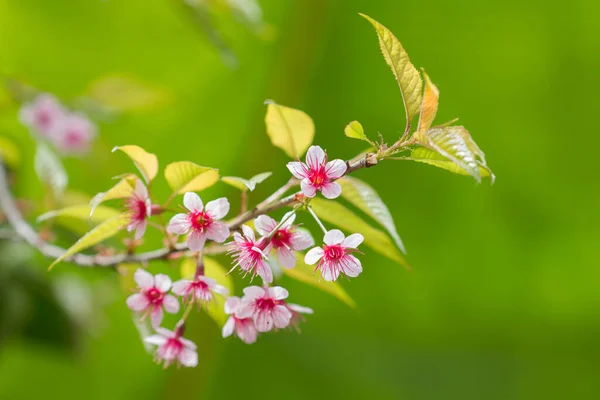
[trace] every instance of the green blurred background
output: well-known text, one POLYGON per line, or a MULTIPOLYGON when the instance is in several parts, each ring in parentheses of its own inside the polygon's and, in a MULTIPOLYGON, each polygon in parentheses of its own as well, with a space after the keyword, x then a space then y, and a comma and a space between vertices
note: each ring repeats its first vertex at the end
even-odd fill
MULTIPOLYGON (((356 13, 365 12, 391 29, 402 41, 416 67, 424 67, 442 92, 438 123, 459 116, 485 153, 498 179, 493 186, 422 164, 390 161, 355 175, 371 183, 390 207, 408 251, 412 273, 369 251, 363 258, 364 274, 342 284, 359 305, 356 311, 315 289, 284 278, 292 300, 315 309, 299 335, 289 332, 263 335, 254 346, 220 338, 219 326, 197 313, 188 332, 199 345, 199 368, 162 371, 144 350, 114 272, 78 271, 67 263, 46 275, 47 260, 29 259, 24 248, 16 252, 40 282, 78 279, 94 283, 94 292, 111 299, 96 308, 91 326, 65 327, 68 318, 55 310, 43 289, 35 307, 26 308, 27 329, 5 336, 0 345, 0 399, 60 398, 65 399, 229 399, 237 397, 263 399, 597 399, 600 395, 600 297, 597 246, 600 239, 597 170, 593 154, 600 141, 591 114, 599 108, 597 72, 600 66, 600 4, 589 0, 556 1, 458 1, 260 0, 265 19, 271 26, 271 40, 260 39, 226 16, 218 22, 238 59, 238 68, 230 68, 182 6, 170 0, 0 0, 0 70, 69 101, 84 92, 90 83, 103 75, 126 74, 160 88, 169 100, 154 110, 126 114, 102 126, 93 154, 86 158, 65 160, 71 187, 91 195, 110 186, 110 177, 133 169, 126 157, 108 151, 115 145, 137 144, 159 155, 161 164, 182 159, 220 168, 223 175, 249 176, 267 170, 275 174, 252 195, 256 201, 287 180, 286 156, 271 146, 265 133, 263 101, 268 98, 305 111, 316 121, 317 141, 333 155, 348 159, 363 149, 360 142, 343 137, 343 128, 350 120, 358 119, 373 138, 379 131, 391 142, 403 128, 403 111, 397 87, 381 56, 373 28, 356 13)), ((32 168, 33 142, 12 111, 1 115, 0 133, 17 139, 25 160, 16 177, 20 196, 39 201, 41 190, 32 168)), ((219 185, 206 196, 228 195, 236 205, 235 190, 219 185)), ((151 265, 152 272, 167 270, 165 265, 151 265)), ((167 195, 166 185, 160 183, 157 194, 167 195)))

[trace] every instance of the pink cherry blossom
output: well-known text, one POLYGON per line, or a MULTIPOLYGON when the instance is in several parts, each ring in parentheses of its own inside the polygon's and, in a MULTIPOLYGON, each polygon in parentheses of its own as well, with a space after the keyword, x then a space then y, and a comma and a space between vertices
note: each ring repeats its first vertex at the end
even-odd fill
POLYGON ((157 363, 164 362, 165 369, 172 363, 176 361, 179 366, 193 367, 197 366, 198 362, 197 346, 193 342, 182 337, 182 329, 176 329, 175 332, 169 330, 161 327, 155 327, 157 333, 144 339, 147 343, 158 346, 155 355, 157 363))
POLYGON ((340 159, 329 161, 326 154, 322 148, 318 146, 311 146, 308 150, 306 156, 306 163, 299 162, 288 162, 287 167, 294 177, 301 180, 301 189, 304 195, 311 198, 314 197, 317 191, 321 191, 324 197, 331 199, 337 198, 341 193, 342 190, 340 185, 334 181, 344 175, 347 169, 346 163, 340 159))
POLYGON ((177 295, 182 297, 184 303, 197 302, 198 306, 212 301, 214 297, 213 292, 224 296, 228 295, 229 292, 227 288, 218 284, 214 279, 204 276, 199 275, 194 278, 194 280, 189 280, 185 279, 177 281, 173 284, 172 292, 177 295))
POLYGON ((56 97, 47 93, 41 93, 31 102, 23 105, 19 112, 19 119, 21 123, 34 131, 41 136, 48 137, 56 124, 66 115, 66 111, 56 97))
POLYGON ((140 180, 136 180, 135 188, 133 194, 125 200, 125 207, 128 209, 130 217, 130 221, 127 227, 128 232, 135 231, 135 239, 138 240, 144 235, 147 227, 147 219, 152 215, 152 204, 146 187, 140 180))
POLYGON ((148 272, 142 269, 138 269, 134 274, 134 278, 138 286, 139 292, 128 297, 127 304, 131 310, 143 313, 143 319, 150 313, 153 326, 158 326, 162 322, 163 316, 163 309, 169 313, 173 314, 178 312, 180 307, 177 297, 167 294, 171 288, 171 280, 167 275, 161 274, 154 276, 148 272))
POLYGON ((241 319, 246 318, 253 318, 256 328, 260 332, 266 332, 272 330, 273 328, 280 329, 287 327, 290 323, 292 317, 292 313, 286 306, 282 304, 282 300, 286 299, 289 295, 287 290, 279 286, 267 288, 263 288, 256 286, 252 286, 244 288, 244 296, 240 304, 235 313, 236 317, 241 319))
POLYGON ((307 252, 305 259, 306 264, 311 265, 317 263, 317 269, 321 269, 322 276, 327 281, 336 281, 341 272, 349 277, 357 277, 362 271, 362 267, 360 261, 350 253, 357 252, 356 248, 363 242, 364 238, 361 234, 356 233, 345 238, 343 233, 340 230, 334 229, 325 234, 323 247, 316 247, 307 252))
POLYGON ((205 208, 199 196, 191 191, 184 194, 184 204, 189 212, 175 215, 170 221, 167 230, 170 232, 178 235, 189 234, 187 241, 188 246, 191 251, 198 252, 202 250, 207 239, 220 243, 224 242, 229 236, 229 229, 225 223, 218 221, 224 217, 229 212, 230 206, 227 198, 221 198, 208 202, 205 208))
POLYGON ((282 221, 285 221, 274 234, 273 232, 277 227, 278 223, 272 218, 266 215, 262 215, 255 219, 255 226, 257 231, 263 236, 271 236, 271 243, 275 257, 279 264, 285 268, 293 268, 296 263, 296 251, 302 251, 315 244, 309 232, 296 229, 299 227, 293 225, 295 218, 295 213, 289 212, 283 217, 282 221))
POLYGON ((230 315, 222 330, 222 336, 225 338, 233 334, 247 344, 251 344, 256 342, 258 333, 253 320, 251 317, 245 318, 239 318, 236 316, 236 312, 242 302, 239 297, 233 296, 228 298, 225 304, 225 310, 226 314, 230 315))
POLYGON ((232 270, 238 267, 247 273, 252 274, 252 278, 258 274, 266 285, 273 281, 273 276, 271 268, 268 262, 267 254, 270 252, 271 246, 269 238, 264 237, 257 241, 254 232, 250 227, 243 225, 242 227, 243 235, 238 232, 234 232, 234 241, 229 244, 230 248, 229 253, 234 255, 235 264, 232 270))
POLYGON ((61 152, 65 154, 77 154, 81 155, 86 153, 89 149, 91 143, 96 136, 97 128, 85 115, 78 113, 72 113, 66 115, 55 123, 50 130, 50 138, 55 147, 61 152))

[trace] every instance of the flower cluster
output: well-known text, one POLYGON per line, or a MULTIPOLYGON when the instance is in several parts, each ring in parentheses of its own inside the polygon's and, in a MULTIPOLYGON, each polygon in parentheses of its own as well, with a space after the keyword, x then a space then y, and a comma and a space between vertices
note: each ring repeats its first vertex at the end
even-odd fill
POLYGON ((64 107, 56 97, 47 93, 40 94, 32 101, 23 105, 19 112, 19 118, 22 124, 26 126, 38 136, 51 142, 61 153, 66 154, 82 155, 88 152, 92 140, 96 137, 97 128, 84 114, 77 112, 73 112, 64 107))

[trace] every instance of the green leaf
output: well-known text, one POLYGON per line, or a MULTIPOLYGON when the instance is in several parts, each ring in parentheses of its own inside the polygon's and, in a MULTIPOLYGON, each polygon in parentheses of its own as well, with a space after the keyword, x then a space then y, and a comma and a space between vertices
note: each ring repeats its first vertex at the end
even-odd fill
POLYGON ((364 130, 361 124, 357 121, 351 121, 345 128, 344 132, 347 137, 352 138, 353 138, 365 141, 373 145, 373 144, 367 137, 364 132, 364 130))
POLYGON ((34 159, 34 167, 39 179, 51 189, 56 198, 60 198, 68 184, 68 176, 60 160, 53 151, 49 149, 44 143, 38 143, 34 159))
POLYGON ((90 212, 89 217, 91 218, 99 204, 107 200, 128 198, 132 196, 133 192, 134 192, 135 182, 138 178, 133 175, 129 175, 120 180, 117 184, 107 191, 96 194, 90 201, 90 212))
POLYGON ((97 244, 117 234, 121 228, 122 228, 129 222, 130 218, 129 213, 123 213, 104 222, 94 228, 83 236, 60 257, 57 259, 50 265, 49 270, 70 256, 97 244))
POLYGON ((254 176, 248 180, 239 177, 227 176, 221 178, 222 181, 242 191, 246 191, 248 190, 253 191, 256 187, 256 185, 262 182, 271 176, 273 172, 264 172, 254 176))
POLYGON ((108 107, 122 111, 135 111, 152 109, 163 105, 169 101, 170 96, 165 92, 135 78, 119 75, 108 75, 92 82, 87 92, 86 96, 99 103, 108 107))
POLYGON ((295 267, 290 269, 282 268, 284 274, 291 278, 314 287, 331 295, 346 304, 352 308, 356 308, 356 304, 352 298, 347 293, 341 285, 337 282, 329 282, 321 279, 320 274, 315 272, 315 267, 304 264, 304 255, 300 253, 297 253, 297 262, 295 267))
POLYGON ((417 131, 425 131, 430 129, 438 109, 439 99, 439 90, 431 81, 428 75, 424 71, 425 88, 424 90, 418 127, 417 131))
POLYGON ((389 29, 370 17, 364 14, 359 14, 372 24, 376 31, 378 36, 380 47, 386 62, 390 67, 398 83, 402 96, 406 112, 407 124, 419 113, 422 100, 422 87, 423 83, 419 73, 410 60, 407 53, 399 41, 389 29))
POLYGON ((381 231, 372 227, 354 213, 339 203, 334 201, 329 201, 318 198, 313 198, 310 204, 313 210, 322 220, 339 227, 349 233, 361 233, 364 237, 364 243, 375 251, 399 263, 407 268, 410 268, 406 261, 387 234, 381 231))
MULTIPOLYGON (((220 264, 212 258, 204 257, 205 276, 215 279, 218 284, 222 285, 228 289, 231 294, 234 290, 233 281, 230 275, 227 275, 227 270, 220 264)), ((208 304, 207 313, 217 324, 220 327, 224 325, 228 317, 224 311, 225 298, 219 295, 215 295, 214 300, 208 304)), ((180 266, 180 273, 182 278, 187 279, 193 279, 196 271, 196 259, 188 258, 183 260, 180 266)))
POLYGON ((374 219, 382 225, 388 232, 394 241, 397 247, 404 253, 406 253, 404 245, 397 232, 393 218, 388 208, 374 189, 365 182, 353 177, 346 176, 337 181, 342 187, 342 197, 374 219))
POLYGON ((194 163, 186 161, 172 163, 166 166, 164 173, 166 181, 174 193, 181 194, 188 192, 201 191, 215 184, 219 179, 219 174, 218 170, 212 168, 200 166, 194 163))
POLYGON ((58 218, 70 218, 85 221, 90 221, 94 223, 100 223, 119 215, 119 211, 113 208, 102 206, 96 208, 94 213, 91 216, 92 208, 90 205, 77 205, 47 212, 41 215, 37 218, 37 222, 41 222, 49 219, 58 218))
MULTIPOLYGON (((413 150, 410 157, 405 159, 411 160, 428 164, 447 170, 453 173, 469 176, 469 173, 453 162, 434 151, 423 147, 418 147, 413 150)), ((492 183, 495 178, 489 169, 489 168, 479 165, 479 171, 481 178, 491 176, 492 183)))
POLYGON ((480 183, 482 175, 480 171, 481 168, 487 170, 493 184, 494 177, 491 171, 487 166, 484 154, 473 140, 467 130, 462 126, 449 126, 447 127, 430 129, 426 132, 417 132, 414 136, 418 143, 423 146, 438 153, 444 158, 454 163, 467 174, 471 176, 480 183))
POLYGON ((315 135, 315 128, 311 117, 302 111, 273 103, 274 102, 267 102, 267 110, 265 120, 267 131, 273 145, 281 149, 290 157, 298 160, 305 152, 312 143, 315 135))
POLYGON ((118 150, 123 152, 131 158, 135 165, 142 174, 146 182, 148 183, 154 179, 158 172, 158 160, 155 154, 149 153, 140 147, 135 145, 127 145, 123 146, 117 146, 113 148, 112 153, 118 150))
POLYGON ((4 162, 8 166, 12 168, 17 168, 20 164, 21 159, 21 155, 19 150, 15 144, 6 138, 0 136, 0 157, 4 162))

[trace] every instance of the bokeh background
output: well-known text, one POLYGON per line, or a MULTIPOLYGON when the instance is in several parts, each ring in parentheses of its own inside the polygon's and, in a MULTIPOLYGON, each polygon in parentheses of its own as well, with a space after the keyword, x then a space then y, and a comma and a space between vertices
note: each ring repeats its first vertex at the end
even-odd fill
MULTIPOLYGON (((200 366, 192 370, 160 369, 143 348, 114 271, 81 271, 65 263, 46 274, 48 262, 18 244, 3 242, 1 256, 0 399, 60 398, 65 399, 276 399, 596 399, 600 394, 600 302, 598 181, 595 150, 600 143, 596 122, 600 41, 599 4, 589 0, 555 1, 459 1, 259 0, 269 29, 258 36, 228 15, 214 20, 238 61, 222 56, 200 26, 178 2, 167 0, 0 0, 0 71, 70 102, 100 77, 113 74, 129 75, 160 89, 165 101, 152 110, 127 113, 99 124, 101 132, 89 157, 65 159, 71 188, 92 195, 110 186, 112 176, 133 170, 127 158, 109 151, 114 145, 137 144, 159 155, 161 164, 182 159, 220 168, 223 175, 249 176, 262 171, 275 172, 251 197, 257 201, 288 179, 284 153, 270 146, 263 122, 265 98, 306 111, 315 120, 318 142, 336 156, 347 158, 364 149, 359 142, 343 137, 343 128, 350 120, 360 120, 371 137, 380 132, 391 142, 402 130, 404 113, 397 87, 380 54, 374 30, 356 14, 366 12, 396 33, 417 67, 424 67, 442 92, 438 123, 458 116, 485 152, 498 180, 493 186, 422 164, 394 160, 355 175, 371 183, 390 207, 408 251, 411 272, 370 251, 363 258, 364 274, 342 284, 358 305, 356 311, 322 292, 283 277, 293 300, 317 310, 302 327, 302 335, 291 332, 263 335, 254 346, 220 338, 220 328, 203 315, 194 313, 189 333, 199 346, 200 366), (75 320, 56 297, 66 286, 75 302, 75 320), (27 290, 11 295, 9 275, 27 290)), ((18 124, 14 108, 2 109, 0 132, 18 143, 23 161, 15 176, 18 195, 34 203, 41 199, 42 188, 31 166, 35 146, 26 129, 18 124)), ((228 195, 237 204, 236 190, 219 184, 205 196, 228 195)), ((161 263, 151 266, 151 271, 178 272, 161 263)), ((157 195, 167 195, 166 184, 157 184, 157 195)))

